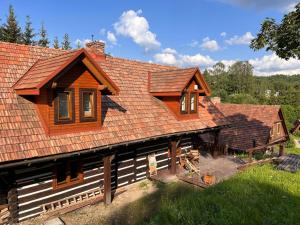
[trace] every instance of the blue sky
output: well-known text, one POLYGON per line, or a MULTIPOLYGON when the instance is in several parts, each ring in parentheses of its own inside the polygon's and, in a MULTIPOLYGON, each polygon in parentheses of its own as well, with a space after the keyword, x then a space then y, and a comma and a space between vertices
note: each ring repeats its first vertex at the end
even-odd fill
POLYGON ((9 4, 13 5, 20 24, 23 28, 26 15, 30 15, 36 32, 38 32, 41 22, 44 22, 51 41, 56 35, 61 42, 64 33, 68 33, 74 46, 77 40, 83 44, 94 35, 94 39, 106 41, 106 51, 115 56, 180 66, 198 66, 202 69, 210 67, 218 61, 223 61, 226 65, 230 65, 236 60, 248 60, 253 64, 256 75, 264 75, 278 73, 300 73, 300 61, 294 59, 287 61, 281 60, 271 52, 260 51, 255 52, 249 48, 249 42, 260 29, 260 25, 264 18, 271 17, 280 21, 285 13, 291 9, 296 0, 202 0, 163 0, 141 1, 135 0, 121 1, 104 1, 88 0, 84 1, 70 0, 60 1, 54 0, 48 1, 28 0, 24 1, 0 0, 0 18, 5 22, 9 4))

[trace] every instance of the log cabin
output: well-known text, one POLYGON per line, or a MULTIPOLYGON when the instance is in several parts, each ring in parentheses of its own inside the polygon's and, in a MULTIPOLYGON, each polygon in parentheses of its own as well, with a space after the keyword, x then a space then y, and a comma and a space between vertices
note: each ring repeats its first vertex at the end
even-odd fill
POLYGON ((53 214, 71 208, 81 207, 99 201, 110 204, 115 193, 126 186, 149 177, 148 155, 155 155, 158 173, 167 170, 171 174, 176 174, 176 166, 179 161, 177 153, 179 149, 186 151, 205 148, 204 136, 213 137, 209 142, 215 146, 228 145, 233 149, 247 150, 258 147, 262 148, 284 142, 287 138, 287 132, 280 108, 275 106, 251 106, 220 104, 209 99, 211 92, 199 68, 181 68, 142 62, 115 57, 105 54, 105 46, 103 42, 95 41, 87 44, 86 48, 69 51, 9 43, 0 42, 0 219, 0 223, 17 223, 44 214, 53 214))
POLYGON ((198 68, 179 68, 113 57, 105 54, 105 44, 95 40, 82 49, 68 51, 32 46, 0 42, 0 203, 1 223, 17 223, 45 213, 53 213, 67 208, 102 200, 106 204, 110 204, 114 193, 129 184, 145 179, 149 176, 148 163, 148 155, 155 153, 158 171, 168 170, 175 175, 178 161, 176 152, 179 148, 186 150, 197 147, 199 143, 199 135, 206 133, 217 136, 222 128, 228 126, 228 122, 221 112, 208 98, 210 90, 198 68))
POLYGON ((221 103, 220 98, 214 96, 211 100, 224 116, 231 125, 228 127, 220 131, 219 137, 221 145, 228 145, 229 150, 247 152, 251 158, 253 153, 259 151, 264 151, 268 149, 272 151, 275 145, 279 145, 280 149, 280 155, 284 154, 284 143, 290 138, 280 106, 272 105, 235 104, 221 103))

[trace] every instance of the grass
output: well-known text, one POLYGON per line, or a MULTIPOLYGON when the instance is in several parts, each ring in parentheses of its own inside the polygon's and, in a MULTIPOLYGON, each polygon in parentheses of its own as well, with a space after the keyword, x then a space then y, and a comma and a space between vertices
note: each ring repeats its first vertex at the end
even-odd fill
POLYGON ((240 173, 226 181, 203 191, 184 184, 176 183, 165 185, 159 185, 158 191, 122 208, 116 213, 112 214, 109 220, 109 224, 141 224, 154 225, 158 224, 171 225, 181 224, 194 225, 208 224, 215 225, 243 224, 247 225, 258 224, 263 224, 267 225, 272 224, 289 224, 287 225, 299 224, 300 218, 300 172, 294 174, 274 169, 271 165, 263 165, 254 167, 240 173))
MULTIPOLYGON (((300 148, 292 147, 294 148, 286 148, 286 153, 289 153, 300 154, 300 148)), ((291 140, 294 141, 294 139, 300 140, 300 137, 292 135, 290 135, 291 140)))

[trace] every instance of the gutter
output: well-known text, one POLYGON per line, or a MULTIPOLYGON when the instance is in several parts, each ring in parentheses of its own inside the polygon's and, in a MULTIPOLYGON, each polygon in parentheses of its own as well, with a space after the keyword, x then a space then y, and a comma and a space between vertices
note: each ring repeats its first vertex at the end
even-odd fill
POLYGON ((103 150, 105 150, 109 151, 118 147, 131 145, 157 139, 164 138, 168 138, 175 137, 192 134, 201 133, 206 133, 206 132, 219 130, 224 127, 226 127, 229 125, 220 125, 222 126, 217 126, 215 127, 195 130, 179 132, 169 134, 154 136, 147 138, 140 139, 132 141, 123 142, 116 144, 109 145, 98 147, 83 150, 75 151, 76 152, 57 154, 52 156, 48 156, 36 158, 26 159, 9 163, 0 164, 0 169, 9 168, 25 165, 27 164, 29 167, 31 164, 44 162, 53 160, 55 161, 59 159, 68 158, 68 157, 77 156, 85 154, 94 152, 95 153, 99 151, 104 151, 103 155, 108 154, 110 153, 103 150))

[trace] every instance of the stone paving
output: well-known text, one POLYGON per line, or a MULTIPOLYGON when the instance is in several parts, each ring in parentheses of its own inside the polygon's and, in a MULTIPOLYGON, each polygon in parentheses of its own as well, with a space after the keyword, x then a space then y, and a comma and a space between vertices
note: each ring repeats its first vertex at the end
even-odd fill
POLYGON ((199 163, 198 167, 201 175, 208 175, 206 174, 214 175, 216 178, 216 182, 220 182, 234 175, 238 171, 237 169, 239 166, 244 164, 244 161, 240 160, 240 159, 233 156, 225 156, 219 157, 215 159, 209 154, 202 153, 199 159, 199 163))

